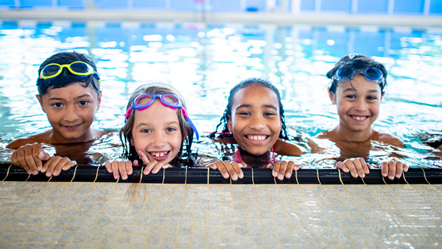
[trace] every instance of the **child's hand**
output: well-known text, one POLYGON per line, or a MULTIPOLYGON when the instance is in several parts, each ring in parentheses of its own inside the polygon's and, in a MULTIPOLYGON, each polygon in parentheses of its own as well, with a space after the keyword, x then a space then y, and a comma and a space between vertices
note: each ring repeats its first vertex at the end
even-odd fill
POLYGON ((54 176, 58 176, 60 174, 61 170, 65 171, 72 167, 73 166, 77 165, 77 161, 72 161, 68 158, 67 157, 53 156, 44 164, 40 172, 42 173, 46 173, 45 175, 48 177, 54 176))
MULTIPOLYGON (((141 150, 138 150, 137 152, 143 162, 146 166, 143 172, 144 175, 148 175, 151 171, 154 174, 158 173, 158 171, 162 168, 164 169, 172 167, 172 166, 164 161, 161 161, 159 162, 155 160, 151 161, 147 158, 146 154, 141 150)), ((138 162, 136 159, 134 162, 134 166, 138 166, 138 162)))
POLYGON ((344 162, 338 161, 335 168, 343 170, 346 173, 350 172, 353 177, 355 178, 359 177, 364 178, 365 174, 369 174, 370 173, 369 169, 371 165, 367 164, 363 158, 349 158, 351 159, 346 159, 344 162))
POLYGON ((237 178, 243 179, 244 175, 241 169, 246 167, 248 166, 243 163, 238 164, 237 162, 232 162, 232 163, 228 161, 221 162, 223 161, 219 161, 214 164, 209 165, 209 167, 215 170, 218 169, 221 173, 224 178, 227 179, 231 176, 231 179, 235 181, 239 179, 237 178))
MULTIPOLYGON (((284 176, 289 179, 292 176, 293 170, 297 170, 301 168, 301 165, 294 165, 296 164, 292 161, 282 161, 280 162, 278 161, 274 164, 272 173, 273 177, 277 177, 279 180, 283 180, 284 178, 284 176)), ((271 164, 270 163, 267 167, 267 168, 271 168, 271 164)))
POLYGON ((132 162, 129 160, 115 160, 113 161, 108 161, 104 164, 106 168, 109 173, 113 173, 114 179, 119 179, 121 174, 122 180, 125 180, 129 177, 127 176, 133 174, 132 162))
POLYGON ((50 155, 44 151, 40 144, 36 142, 37 143, 23 145, 13 152, 11 159, 12 163, 20 167, 24 168, 27 172, 29 174, 37 175, 40 170, 41 172, 43 165, 42 161, 46 161, 50 159, 50 155))
POLYGON ((403 172, 407 172, 409 168, 409 166, 399 161, 395 161, 389 160, 391 161, 384 161, 380 163, 380 167, 382 168, 382 175, 383 177, 387 177, 387 175, 390 180, 394 180, 395 176, 396 178, 400 178, 401 177, 403 172))

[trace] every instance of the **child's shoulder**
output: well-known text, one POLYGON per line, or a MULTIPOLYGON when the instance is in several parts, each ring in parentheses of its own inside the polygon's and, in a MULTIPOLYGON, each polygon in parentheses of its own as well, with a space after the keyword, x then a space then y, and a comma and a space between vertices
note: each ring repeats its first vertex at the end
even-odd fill
POLYGON ((40 143, 44 143, 48 142, 52 130, 48 130, 48 131, 41 133, 17 139, 13 141, 7 145, 7 148, 13 149, 17 149, 21 146, 28 144, 32 144, 36 142, 40 143))
POLYGON ((333 130, 325 131, 322 132, 316 135, 315 138, 321 139, 325 139, 334 140, 335 136, 336 138, 336 134, 334 130, 333 128, 333 130))
POLYGON ((405 147, 405 145, 403 141, 397 137, 387 133, 383 133, 375 131, 373 131, 372 140, 374 140, 400 147, 405 147))

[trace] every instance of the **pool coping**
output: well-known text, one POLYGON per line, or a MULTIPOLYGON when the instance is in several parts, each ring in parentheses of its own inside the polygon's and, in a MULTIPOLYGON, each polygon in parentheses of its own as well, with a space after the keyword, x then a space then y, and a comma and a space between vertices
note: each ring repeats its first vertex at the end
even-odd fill
POLYGON ((99 182, 132 183, 181 184, 308 184, 319 185, 372 184, 442 184, 442 169, 409 168, 408 172, 404 172, 401 177, 391 180, 386 177, 382 177, 380 169, 371 169, 364 179, 352 177, 350 173, 346 173, 338 169, 302 169, 295 171, 290 179, 280 180, 272 176, 272 169, 256 169, 250 168, 242 169, 244 177, 235 181, 223 178, 219 171, 208 168, 176 168, 162 169, 156 174, 152 174, 146 175, 142 174, 144 167, 140 167, 134 168, 133 174, 129 176, 127 180, 118 180, 114 179, 113 174, 107 172, 105 167, 86 165, 78 165, 66 171, 62 171, 59 176, 46 177, 44 174, 32 175, 27 173, 23 168, 10 164, 0 164, 0 177, 1 181, 19 181, 42 182, 99 182))

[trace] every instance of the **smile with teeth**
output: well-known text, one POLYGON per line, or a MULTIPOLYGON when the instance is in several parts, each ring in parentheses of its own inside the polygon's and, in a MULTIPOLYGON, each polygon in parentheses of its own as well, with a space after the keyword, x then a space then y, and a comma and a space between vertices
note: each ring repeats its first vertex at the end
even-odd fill
POLYGON ((246 137, 251 140, 261 141, 267 139, 268 136, 266 135, 247 135, 246 137))
POLYGON ((166 152, 150 152, 153 156, 158 157, 163 157, 169 153, 169 151, 164 151, 166 152))
POLYGON ((72 125, 70 126, 64 125, 65 128, 71 130, 75 129, 81 125, 82 124, 78 124, 76 125, 72 125))
POLYGON ((350 115, 350 117, 358 121, 362 121, 366 120, 369 116, 360 116, 350 115))

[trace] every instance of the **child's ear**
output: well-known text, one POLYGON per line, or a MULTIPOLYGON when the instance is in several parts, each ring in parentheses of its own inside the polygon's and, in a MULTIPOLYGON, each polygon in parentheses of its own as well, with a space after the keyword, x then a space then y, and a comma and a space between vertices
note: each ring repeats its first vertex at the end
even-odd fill
POLYGON ((40 95, 36 94, 36 98, 37 98, 41 107, 43 111, 44 113, 45 111, 43 104, 42 99, 40 95))
POLYGON ((98 111, 101 105, 102 91, 100 91, 97 102, 97 111, 98 111))
POLYGON ((329 88, 327 90, 329 95, 330 101, 331 99, 332 104, 336 104, 335 96, 336 95, 332 93, 329 88))
POLYGON ((227 127, 230 133, 231 132, 232 134, 232 129, 233 131, 232 126, 231 116, 229 115, 227 116, 228 120, 227 127))

